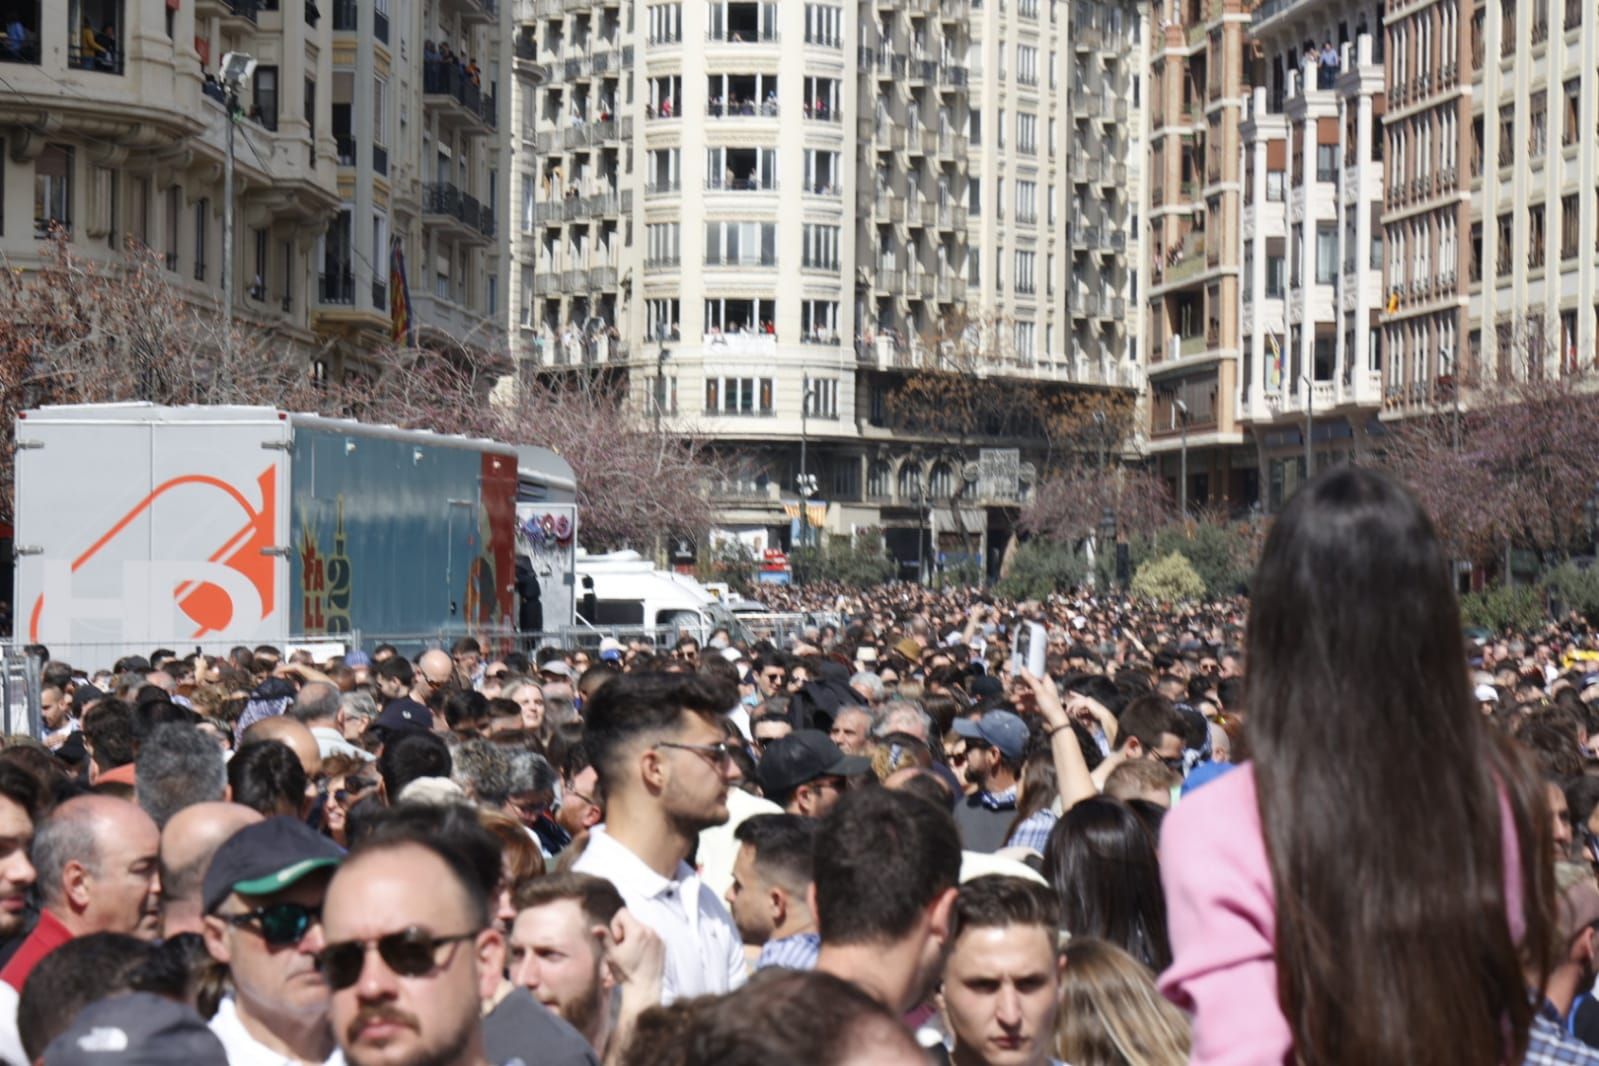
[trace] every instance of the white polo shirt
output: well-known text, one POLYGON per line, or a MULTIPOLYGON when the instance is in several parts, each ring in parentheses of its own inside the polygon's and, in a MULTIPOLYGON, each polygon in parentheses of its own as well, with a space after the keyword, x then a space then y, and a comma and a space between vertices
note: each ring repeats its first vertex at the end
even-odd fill
MULTIPOLYGON (((234 999, 231 995, 222 999, 215 1014, 209 1023, 211 1031, 223 1045, 230 1066, 300 1066, 297 1060, 283 1056, 262 1044, 246 1030, 238 1015, 234 999)), ((336 1046, 324 1066, 344 1066, 344 1057, 336 1046)))
POLYGON ((587 846, 572 870, 603 878, 614 884, 629 910, 659 935, 665 947, 662 1002, 708 994, 724 994, 742 985, 747 977, 747 966, 741 939, 725 906, 686 863, 680 863, 673 879, 664 878, 599 826, 591 830, 587 846))

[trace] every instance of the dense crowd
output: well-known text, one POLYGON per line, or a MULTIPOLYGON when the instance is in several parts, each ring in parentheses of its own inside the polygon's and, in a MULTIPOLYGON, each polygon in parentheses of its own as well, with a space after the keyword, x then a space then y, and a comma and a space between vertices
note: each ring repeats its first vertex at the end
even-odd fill
POLYGON ((1599 643, 1576 617, 1524 634, 1465 632, 1431 524, 1406 493, 1381 476, 1346 468, 1325 473, 1296 494, 1270 533, 1249 600, 1169 607, 1087 592, 1024 603, 905 585, 767 590, 769 604, 811 620, 782 646, 733 630, 513 652, 465 639, 409 657, 389 645, 317 662, 305 651, 240 647, 218 660, 160 650, 96 671, 45 658, 42 737, 10 737, 0 753, 0 1055, 10 1063, 689 1064, 1088 1066, 1249 1063, 1599 1063, 1599 942, 1599 643))

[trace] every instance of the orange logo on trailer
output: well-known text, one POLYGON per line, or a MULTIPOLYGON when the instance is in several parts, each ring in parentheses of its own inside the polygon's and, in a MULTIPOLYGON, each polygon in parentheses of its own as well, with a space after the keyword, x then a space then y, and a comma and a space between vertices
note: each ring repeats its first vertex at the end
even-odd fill
MULTIPOLYGON (((276 524, 276 466, 269 466, 258 476, 257 483, 262 503, 258 510, 237 487, 210 475, 185 475, 163 482, 142 499, 70 564, 72 574, 83 568, 166 493, 183 486, 200 485, 216 489, 239 507, 246 519, 242 527, 205 560, 229 568, 244 577, 255 589, 261 602, 261 621, 274 612, 273 559, 262 551, 272 546, 276 524)), ((180 609, 197 627, 192 636, 197 639, 225 629, 234 622, 234 605, 231 596, 216 584, 204 580, 179 583, 173 590, 173 597, 180 609)), ((29 639, 37 642, 44 603, 43 594, 34 602, 29 621, 29 639)))

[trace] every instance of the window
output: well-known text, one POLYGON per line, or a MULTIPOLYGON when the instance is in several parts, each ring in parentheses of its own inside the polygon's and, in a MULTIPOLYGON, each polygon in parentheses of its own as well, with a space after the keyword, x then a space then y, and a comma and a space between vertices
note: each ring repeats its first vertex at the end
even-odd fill
POLYGON ((805 33, 805 40, 807 44, 833 48, 840 48, 842 39, 842 7, 824 4, 806 4, 805 9, 806 28, 805 33))
POLYGON ((1500 276, 1508 275, 1511 271, 1512 265, 1513 230, 1512 216, 1508 213, 1498 215, 1496 230, 1498 251, 1496 273, 1500 276))
POLYGON ((772 299, 730 298, 708 297, 703 302, 705 331, 713 336, 720 333, 753 333, 757 331, 771 333, 776 316, 776 302, 772 299))
POLYGON ((201 198, 195 202, 193 210, 194 258, 194 279, 205 282, 207 273, 206 258, 208 240, 209 198, 201 198))
POLYGON ((1266 177, 1266 196, 1268 202, 1282 202, 1285 194, 1285 172, 1281 170, 1268 170, 1266 177))
POLYGON ((874 460, 869 464, 867 483, 867 496, 873 498, 887 498, 890 494, 893 473, 891 465, 887 461, 881 460, 874 460))
POLYGON ((72 182, 75 150, 69 146, 47 144, 35 162, 35 237, 41 239, 48 237, 53 227, 58 226, 70 236, 72 225, 72 182))
POLYGON ((1316 239, 1316 281, 1320 284, 1330 284, 1335 280, 1338 264, 1336 223, 1323 222, 1317 224, 1316 239))
POLYGON ((269 234, 265 228, 255 228, 251 230, 253 242, 253 273, 248 292, 249 299, 263 302, 266 298, 266 281, 269 271, 269 234))
POLYGON ((1577 195, 1573 194, 1562 198, 1561 253, 1562 259, 1571 259, 1579 253, 1579 201, 1577 195))
POLYGON ((1317 182, 1336 182, 1338 178, 1338 144, 1318 144, 1316 156, 1317 182))
POLYGON ((1034 323, 1029 321, 1018 321, 1014 325, 1015 356, 1018 362, 1024 364, 1031 364, 1036 356, 1036 328, 1034 323))
POLYGON ((1531 95, 1529 111, 1529 137, 1528 146, 1531 156, 1536 157, 1544 155, 1547 145, 1547 92, 1540 90, 1531 95))
POLYGON ((1015 184, 1016 204, 1016 221, 1023 223, 1029 223, 1036 222, 1036 182, 1024 180, 1017 180, 1015 184))
POLYGON ((1545 205, 1539 204, 1528 208, 1529 242, 1528 265, 1534 269, 1543 268, 1545 259, 1545 205))
POLYGON ((1281 298, 1284 292, 1286 274, 1284 257, 1281 253, 1273 255, 1268 253, 1266 260, 1266 297, 1271 298, 1281 298))
POLYGON ((976 177, 968 178, 968 213, 971 218, 978 218, 981 214, 981 179, 976 177))
POLYGON ((705 264, 736 266, 775 266, 777 262, 776 224, 771 222, 752 222, 719 221, 707 223, 705 233, 705 264))
POLYGON ((999 148, 1005 148, 1006 111, 1003 107, 997 110, 996 135, 996 146, 999 148))
MULTIPOLYGON (((680 261, 680 228, 677 222, 671 223, 651 223, 646 225, 647 249, 646 266, 678 266, 680 261)), ((673 322, 677 321, 674 315, 673 322)))
POLYGON ((1579 135, 1580 89, 1579 79, 1570 79, 1565 84, 1565 112, 1562 133, 1562 144, 1567 146, 1577 143, 1579 135))
POLYGON ((809 269, 837 270, 839 266, 839 251, 840 227, 831 225, 805 224, 803 228, 803 267, 809 269))
POLYGON ((168 270, 176 271, 178 266, 180 219, 182 192, 180 186, 172 185, 166 190, 165 217, 165 265, 168 270))
POLYGON ((975 108, 969 112, 968 129, 968 139, 971 147, 980 147, 982 143, 982 130, 981 111, 975 108))
POLYGON ((838 418, 838 380, 830 378, 809 378, 805 385, 805 410, 808 417, 819 418, 838 418))
POLYGON ((1019 84, 1025 85, 1036 86, 1038 81, 1037 68, 1037 51, 1036 47, 1018 44, 1017 49, 1017 80, 1019 84))
POLYGON ((708 377, 706 381, 706 399, 705 410, 707 414, 737 415, 772 414, 774 410, 774 378, 708 377))
POLYGON ((801 343, 822 344, 838 344, 839 304, 838 300, 804 300, 801 305, 801 343))
POLYGON ((839 152, 830 150, 804 149, 804 188, 807 192, 819 195, 839 195, 842 185, 842 174, 839 152))
POLYGON ((654 44, 682 42, 682 9, 681 4, 652 4, 647 8, 648 43, 654 44))
POLYGON ((1036 115, 1019 111, 1016 116, 1017 126, 1017 149, 1024 154, 1037 154, 1036 135, 1037 120, 1036 115))
POLYGON ((262 65, 257 67, 251 80, 252 98, 252 109, 247 117, 269 130, 277 131, 279 114, 278 67, 262 65))
POLYGON ((1015 254, 1015 264, 1014 287, 1017 294, 1032 294, 1036 291, 1035 287, 1034 274, 1035 252, 1018 250, 1015 254))
POLYGON ((661 340, 678 337, 680 318, 679 303, 678 299, 651 299, 645 301, 647 338, 661 340))
POLYGON ((1053 225, 1056 221, 1056 207, 1055 186, 1051 184, 1046 187, 1046 211, 1048 224, 1053 225))

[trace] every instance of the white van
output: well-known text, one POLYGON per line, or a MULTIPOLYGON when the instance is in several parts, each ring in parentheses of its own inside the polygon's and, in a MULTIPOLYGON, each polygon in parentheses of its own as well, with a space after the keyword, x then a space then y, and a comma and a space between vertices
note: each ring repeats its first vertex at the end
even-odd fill
POLYGON ((670 571, 658 570, 636 551, 627 550, 593 556, 580 551, 576 563, 578 591, 577 613, 580 622, 596 628, 651 633, 661 630, 668 643, 683 631, 704 642, 718 627, 734 631, 738 623, 729 610, 693 578, 670 571))

